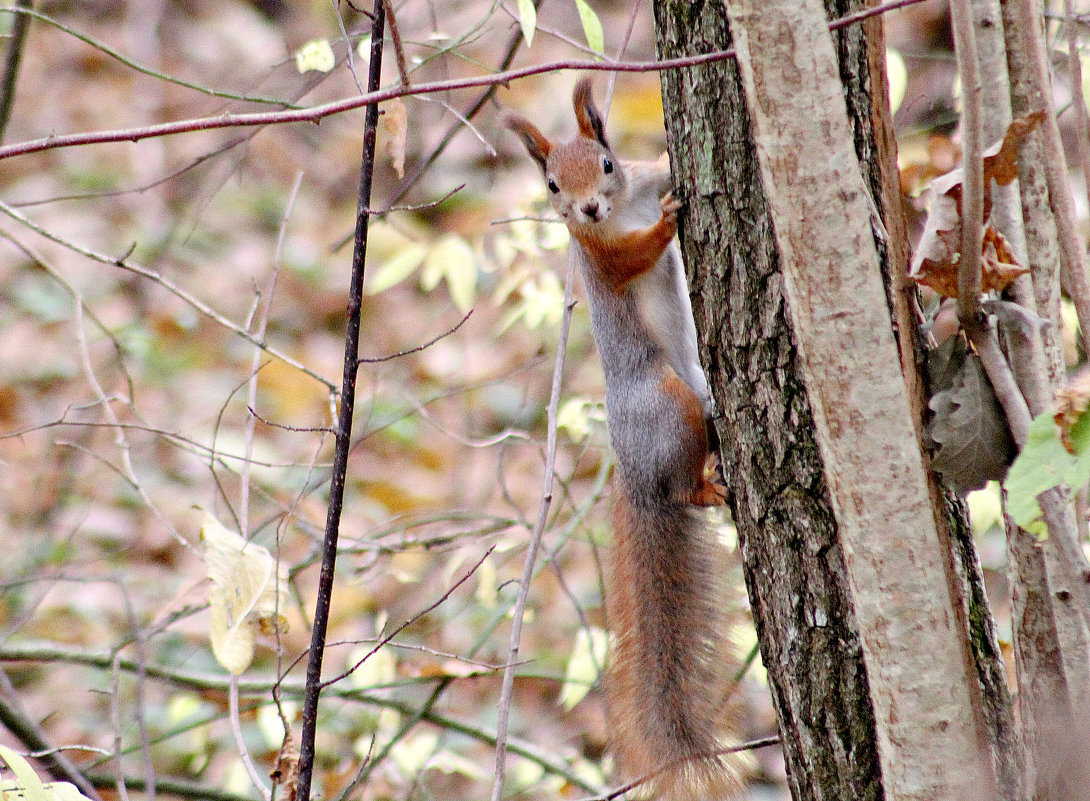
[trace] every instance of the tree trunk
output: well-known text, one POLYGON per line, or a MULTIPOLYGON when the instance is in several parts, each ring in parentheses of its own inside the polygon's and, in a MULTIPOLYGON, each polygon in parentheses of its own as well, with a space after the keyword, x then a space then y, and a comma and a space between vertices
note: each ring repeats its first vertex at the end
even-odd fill
MULTIPOLYGON (((737 65, 728 62, 663 75, 664 104, 676 184, 686 205, 682 223, 682 247, 694 278, 694 311, 718 408, 723 462, 740 539, 751 603, 777 712, 792 792, 796 799, 877 799, 885 795, 872 700, 843 552, 843 537, 826 484, 826 469, 804 383, 802 366, 785 301, 779 251, 737 65)), ((835 38, 854 146, 866 183, 889 232, 875 238, 890 301, 908 341, 901 342, 917 430, 922 406, 910 320, 904 312, 899 276, 904 275, 905 240, 891 188, 895 160, 884 97, 872 102, 870 85, 885 91, 880 26, 871 24, 866 38, 858 25, 835 38)), ((950 585, 957 600, 952 615, 967 633, 964 657, 976 702, 977 724, 992 752, 1000 798, 1017 797, 1017 763, 1011 747, 1009 702, 975 555, 958 506, 947 507, 932 481, 933 520, 949 550, 942 592, 950 585)), ((722 49, 732 45, 722 3, 702 0, 656 0, 660 56, 671 57, 722 49)), ((827 13, 836 17, 851 9, 837 6, 827 13)))

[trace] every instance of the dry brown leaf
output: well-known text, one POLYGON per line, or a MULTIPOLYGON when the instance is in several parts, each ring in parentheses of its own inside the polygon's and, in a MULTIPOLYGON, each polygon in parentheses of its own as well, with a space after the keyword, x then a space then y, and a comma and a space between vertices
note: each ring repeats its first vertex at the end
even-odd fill
POLYGON ((1017 157, 1020 146, 1030 134, 1044 118, 1044 112, 1038 111, 1014 120, 1009 126, 1002 140, 994 144, 983 152, 983 162, 985 186, 985 193, 988 194, 987 185, 991 179, 1000 185, 1008 185, 1018 177, 1018 168, 1017 157))
POLYGON ((1001 292, 1018 277, 1029 273, 1029 269, 1017 263, 1007 240, 990 222, 985 228, 982 246, 982 291, 1001 292))
POLYGON ((284 787, 284 801, 293 801, 297 798, 300 754, 294 743, 290 732, 286 732, 274 766, 269 775, 274 785, 284 787))
POLYGON ((404 168, 407 133, 407 114, 405 106, 400 98, 393 98, 384 105, 383 126, 388 135, 384 141, 384 150, 399 179, 404 177, 404 168))
MULTIPOLYGON (((932 200, 927 219, 910 267, 909 277, 946 297, 956 298, 962 229, 961 207, 964 173, 961 167, 935 179, 932 183, 932 200)), ((1008 184, 1017 177, 1017 155, 1019 146, 1044 117, 1040 112, 1012 121, 1003 139, 987 149, 984 155, 985 186, 983 211, 985 224, 981 257, 982 291, 1002 291, 1016 278, 1027 273, 1028 269, 1018 264, 1006 239, 988 220, 991 208, 990 183, 992 179, 1002 185, 1008 184)))
POLYGON ((1073 379, 1065 386, 1057 390, 1054 414, 1055 423, 1059 426, 1061 434, 1061 441, 1067 451, 1071 454, 1075 454, 1075 446, 1070 437, 1071 429, 1080 418, 1090 405, 1090 372, 1084 372, 1073 379))
MULTIPOLYGON (((930 252, 938 258, 924 258, 914 265, 910 277, 919 284, 930 287, 943 297, 956 298, 958 291, 958 267, 961 230, 959 225, 954 230, 935 231, 930 252)), ((1027 268, 1016 263, 1005 238, 989 223, 985 229, 981 258, 982 290, 1000 292, 1017 278, 1029 272, 1027 268)))

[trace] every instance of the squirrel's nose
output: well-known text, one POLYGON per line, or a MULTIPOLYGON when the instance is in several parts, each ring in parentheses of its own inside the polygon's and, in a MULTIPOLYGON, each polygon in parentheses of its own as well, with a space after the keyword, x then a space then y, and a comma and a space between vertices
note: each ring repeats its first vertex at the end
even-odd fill
POLYGON ((597 200, 591 200, 582 205, 582 210, 585 215, 592 219, 596 219, 599 211, 599 204, 597 200))

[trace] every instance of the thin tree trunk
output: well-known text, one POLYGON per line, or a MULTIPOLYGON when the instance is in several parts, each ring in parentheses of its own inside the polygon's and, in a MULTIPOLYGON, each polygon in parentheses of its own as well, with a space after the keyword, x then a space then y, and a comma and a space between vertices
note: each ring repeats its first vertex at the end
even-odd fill
MULTIPOLYGON (((753 612, 777 710, 794 798, 875 799, 884 796, 875 720, 838 526, 825 484, 825 469, 802 379, 799 356, 784 303, 784 278, 736 65, 729 63, 663 75, 669 139, 678 189, 686 202, 681 240, 691 272, 696 264, 694 307, 721 419, 724 465, 740 539, 753 612)), ((901 288, 906 242, 895 215, 887 213, 900 200, 889 190, 895 156, 881 106, 871 100, 870 81, 875 80, 884 92, 881 51, 855 27, 837 37, 837 52, 854 142, 868 186, 891 233, 877 232, 878 250, 903 334, 902 362, 911 367, 913 414, 917 425, 923 402, 915 368, 916 354, 901 288), (897 280, 889 282, 889 260, 901 265, 897 280)), ((961 623, 970 629, 971 656, 985 731, 1003 784, 1011 774, 1009 709, 979 571, 961 514, 938 501, 940 529, 952 521, 946 542, 956 557, 946 568, 953 584, 968 583, 958 593, 961 623)), ((656 0, 660 54, 665 57, 710 51, 731 45, 722 3, 702 0, 656 0)), ((932 483, 932 499, 941 498, 932 483)))
MULTIPOLYGON (((1077 548, 1078 534, 1070 494, 1057 488, 1049 493, 1050 505, 1045 507, 1050 536, 1043 542, 1008 522, 1007 533, 1009 572, 1013 589, 1012 624, 1019 689, 1018 698, 1026 766, 1026 787, 1035 801, 1083 801, 1090 798, 1090 761, 1086 757, 1086 744, 1090 731, 1086 693, 1089 686, 1088 635, 1084 598, 1085 576, 1080 575, 1078 563, 1065 557, 1059 545, 1066 540, 1077 548)), ((1024 222, 1027 262, 1031 269, 1032 294, 1037 313, 1051 323, 1041 332, 1049 381, 1041 380, 1039 390, 1051 406, 1053 392, 1065 382, 1065 368, 1060 339, 1060 243, 1045 172, 1047 154, 1038 131, 1022 145, 1019 163, 1019 190, 1024 222)), ((1016 117, 1048 106, 1035 90, 1035 57, 1030 38, 1042 36, 1041 28, 1026 30, 1021 3, 1007 1, 1000 3, 1013 113, 1016 117)), ((1028 306, 1030 292, 1022 290, 1028 306)))

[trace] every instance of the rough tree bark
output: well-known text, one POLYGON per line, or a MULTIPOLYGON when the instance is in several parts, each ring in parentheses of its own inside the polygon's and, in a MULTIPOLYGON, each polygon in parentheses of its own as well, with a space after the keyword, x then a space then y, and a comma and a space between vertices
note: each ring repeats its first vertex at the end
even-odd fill
MULTIPOLYGON (((871 697, 843 559, 842 544, 825 483, 825 472, 783 295, 784 281, 737 66, 729 62, 662 76, 669 142, 678 189, 686 205, 682 222, 682 244, 694 283, 694 310, 719 411, 724 467, 740 538, 751 603, 778 715, 792 791, 795 799, 876 799, 884 796, 871 697)), ((895 159, 883 94, 876 103, 870 92, 872 82, 883 91, 881 23, 844 30, 835 39, 856 154, 888 234, 879 227, 876 243, 892 307, 905 333, 901 343, 918 427, 923 398, 917 377, 918 351, 903 308, 900 277, 904 272, 906 243, 892 191, 895 159)), ((954 612, 969 633, 970 660, 978 678, 978 715, 991 749, 1000 798, 1018 797, 1010 708, 979 570, 961 510, 931 484, 936 521, 953 553, 948 572, 962 604, 954 612)), ((722 0, 655 0, 662 58, 729 48, 731 41, 722 0)), ((830 18, 855 9, 827 0, 830 18)))

